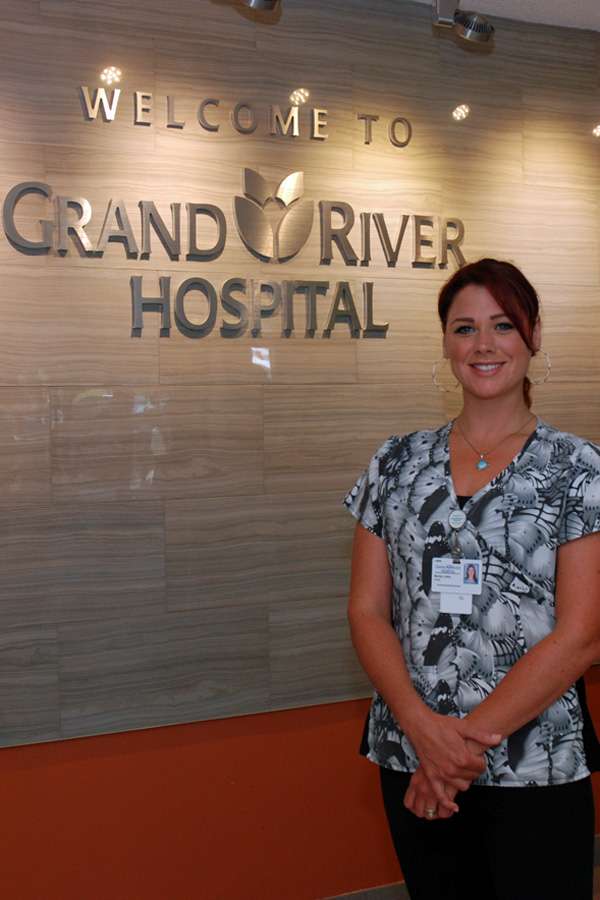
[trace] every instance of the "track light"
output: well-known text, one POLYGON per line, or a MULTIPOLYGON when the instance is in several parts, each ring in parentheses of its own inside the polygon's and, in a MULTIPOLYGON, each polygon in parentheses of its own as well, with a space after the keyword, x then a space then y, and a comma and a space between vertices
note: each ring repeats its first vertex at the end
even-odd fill
POLYGON ((463 12, 457 11, 455 19, 454 31, 460 37, 468 41, 483 42, 489 41, 494 32, 494 27, 482 16, 473 12, 463 12))
POLYGON ((273 10, 278 4, 280 0, 243 0, 244 4, 252 9, 257 10, 273 10))
POLYGON ((457 0, 433 0, 433 22, 434 26, 452 29, 457 36, 467 41, 480 43, 487 42, 491 39, 494 33, 494 27, 482 16, 474 12, 462 11, 457 8, 457 0))

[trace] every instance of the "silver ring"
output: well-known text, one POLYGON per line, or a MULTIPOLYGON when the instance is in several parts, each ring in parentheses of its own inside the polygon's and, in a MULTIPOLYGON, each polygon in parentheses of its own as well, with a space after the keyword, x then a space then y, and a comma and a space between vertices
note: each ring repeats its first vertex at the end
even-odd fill
POLYGON ((426 818, 430 820, 434 819, 436 815, 436 808, 426 808, 425 810, 426 818))

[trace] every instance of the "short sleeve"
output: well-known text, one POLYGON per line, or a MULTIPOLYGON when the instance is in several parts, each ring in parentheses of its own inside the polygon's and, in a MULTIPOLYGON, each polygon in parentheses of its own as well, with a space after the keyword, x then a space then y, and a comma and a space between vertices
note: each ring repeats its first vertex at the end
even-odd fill
POLYGON ((560 544, 600 531, 600 447, 585 441, 568 473, 562 517, 559 530, 558 540, 560 544))
POLYGON ((391 437, 380 447, 370 461, 366 469, 346 496, 344 500, 344 504, 361 525, 378 537, 383 537, 383 507, 386 493, 387 471, 391 448, 400 441, 398 437, 391 437))

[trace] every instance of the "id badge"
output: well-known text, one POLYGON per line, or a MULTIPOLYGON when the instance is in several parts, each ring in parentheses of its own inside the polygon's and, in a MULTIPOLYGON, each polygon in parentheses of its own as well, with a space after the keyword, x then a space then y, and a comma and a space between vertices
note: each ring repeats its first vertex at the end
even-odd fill
POLYGON ((440 593, 440 612, 443 613, 463 615, 470 615, 472 612, 472 594, 440 593))
POLYGON ((472 610, 472 597, 481 593, 482 585, 482 574, 481 559, 443 557, 437 557, 432 560, 432 590, 440 592, 440 611, 445 613, 462 614, 470 614, 472 610))

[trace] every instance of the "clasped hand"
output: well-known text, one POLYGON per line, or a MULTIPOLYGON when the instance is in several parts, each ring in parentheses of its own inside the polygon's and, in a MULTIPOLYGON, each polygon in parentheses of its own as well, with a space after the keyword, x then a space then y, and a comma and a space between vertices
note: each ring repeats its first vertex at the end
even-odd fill
POLYGON ((468 719, 463 719, 431 713, 424 727, 420 728, 418 733, 410 736, 420 762, 420 767, 412 777, 404 802, 407 808, 420 817, 426 816, 426 809, 436 809, 436 818, 446 818, 459 810, 454 800, 457 792, 466 790, 469 786, 486 769, 485 751, 501 741, 502 735, 490 733, 470 723, 468 719))

